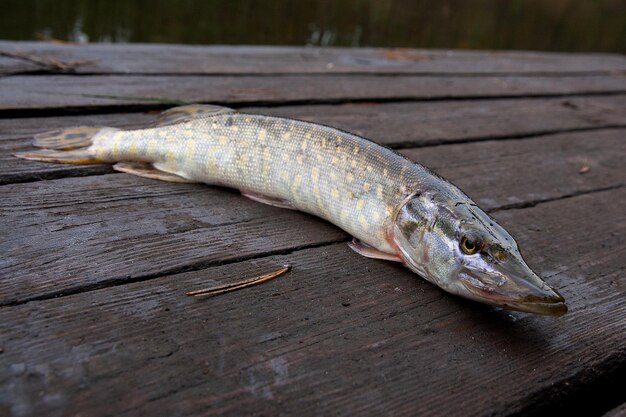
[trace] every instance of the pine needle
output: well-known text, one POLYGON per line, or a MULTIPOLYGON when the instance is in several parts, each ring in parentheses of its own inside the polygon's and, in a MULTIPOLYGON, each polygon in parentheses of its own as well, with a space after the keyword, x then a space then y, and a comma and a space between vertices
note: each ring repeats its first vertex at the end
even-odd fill
POLYGON ((203 289, 187 292, 186 295, 196 297, 213 296, 222 294, 257 285, 275 278, 282 275, 291 270, 291 265, 285 265, 280 269, 270 273, 229 284, 221 285, 203 289))

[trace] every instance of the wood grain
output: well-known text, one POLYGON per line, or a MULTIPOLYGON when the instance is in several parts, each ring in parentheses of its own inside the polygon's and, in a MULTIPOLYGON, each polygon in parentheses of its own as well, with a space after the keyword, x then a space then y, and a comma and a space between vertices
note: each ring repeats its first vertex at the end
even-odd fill
MULTIPOLYGON (((110 44, 64 45, 40 42, 0 42, 0 50, 11 52, 17 50, 38 56, 48 56, 64 62, 79 61, 93 61, 93 64, 77 66, 76 73, 206 74, 268 74, 313 73, 317 74, 336 73, 392 73, 443 74, 466 73, 474 74, 495 73, 507 74, 582 73, 613 73, 626 71, 626 59, 623 55, 601 54, 578 54, 504 51, 480 51, 405 49, 292 47, 242 46, 198 46, 142 44, 110 44)), ((21 71, 36 71, 42 68, 19 61, 21 71)))
POLYGON ((135 415, 139 412, 154 415, 266 415, 291 414, 388 416, 431 415, 504 416, 523 412, 529 404, 540 405, 577 390, 577 377, 591 369, 603 370, 624 359, 626 304, 622 257, 626 256, 626 218, 621 207, 626 200, 625 189, 545 203, 531 208, 500 212, 495 215, 517 235, 533 266, 553 285, 561 289, 572 308, 568 316, 558 319, 502 312, 448 295, 395 264, 361 258, 341 244, 233 264, 41 302, 0 309, 4 353, 1 358, 9 372, 0 373, 0 403, 8 410, 21 410, 30 415, 135 415), (183 295, 185 291, 216 281, 226 282, 272 270, 286 261, 295 266, 292 273, 259 288, 199 302, 183 295), (580 222, 593 216, 594 222, 580 222))
POLYGON ((0 416, 270 415, 405 416, 453 415, 510 417, 551 415, 620 415, 626 383, 626 271, 626 190, 625 184, 626 57, 620 55, 396 49, 212 47, 169 45, 96 45, 62 46, 43 42, 0 42, 0 50, 18 50, 64 62, 91 60, 71 74, 0 56, 0 270, 0 416), (232 191, 198 185, 169 184, 111 172, 108 166, 68 166, 30 163, 12 158, 10 153, 29 148, 32 134, 54 128, 79 125, 142 127, 154 121, 156 113, 177 101, 218 102, 248 112, 310 120, 342 128, 395 148, 455 182, 515 236, 530 265, 567 298, 571 313, 557 319, 503 311, 448 295, 397 264, 363 258, 347 249, 345 232, 308 215, 258 204, 232 191), (190 299, 184 292, 213 285, 229 283, 275 270, 286 262, 295 266, 292 272, 261 286, 207 300, 190 299))
POLYGON ((3 99, 0 103, 0 110, 35 109, 49 109, 80 108, 84 113, 89 107, 155 105, 173 105, 177 103, 208 102, 236 105, 267 104, 361 101, 454 99, 467 98, 550 96, 626 93, 626 75, 616 75, 555 77, 551 76, 486 76, 478 77, 456 76, 420 76, 382 77, 378 74, 370 75, 329 75, 324 77, 300 75, 266 76, 122 76, 49 76, 45 77, 17 76, 0 78, 0 89, 3 99))
POLYGON ((622 417, 626 416, 626 403, 624 403, 609 412, 604 415, 604 417, 622 417))

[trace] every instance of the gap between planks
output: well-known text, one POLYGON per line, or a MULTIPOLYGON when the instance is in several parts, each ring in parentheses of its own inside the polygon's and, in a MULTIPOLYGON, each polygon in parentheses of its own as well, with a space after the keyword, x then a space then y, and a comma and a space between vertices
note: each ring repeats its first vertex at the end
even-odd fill
POLYGON ((389 72, 381 73, 357 71, 333 73, 280 72, 255 73, 251 72, 247 73, 217 72, 212 73, 192 72, 187 73, 165 72, 152 73, 148 72, 134 72, 130 73, 118 71, 100 72, 61 72, 42 69, 34 69, 30 71, 21 71, 0 73, 0 77, 19 76, 30 76, 34 77, 49 76, 66 76, 70 77, 95 76, 116 76, 139 77, 221 77, 225 76, 234 77, 271 77, 294 76, 319 77, 331 77, 339 75, 351 76, 396 77, 408 76, 413 77, 431 77, 452 78, 456 77, 465 78, 488 77, 553 77, 557 78, 568 77, 595 76, 618 76, 626 74, 626 70, 586 71, 556 72, 522 72, 510 71, 441 73, 443 72, 389 72))
POLYGON ((95 115, 122 113, 136 113, 165 110, 171 107, 190 104, 209 104, 223 106, 238 109, 248 107, 263 107, 267 108, 298 107, 317 105, 327 105, 331 106, 369 104, 389 104, 443 102, 491 101, 508 100, 533 100, 567 98, 576 98, 626 96, 626 90, 611 90, 600 92, 585 92, 505 95, 483 96, 479 95, 424 97, 420 98, 412 97, 377 97, 349 98, 285 100, 225 101, 221 100, 209 101, 198 100, 186 101, 164 97, 144 97, 148 103, 67 106, 61 107, 39 108, 10 108, 0 109, 0 119, 16 119, 20 118, 95 115))

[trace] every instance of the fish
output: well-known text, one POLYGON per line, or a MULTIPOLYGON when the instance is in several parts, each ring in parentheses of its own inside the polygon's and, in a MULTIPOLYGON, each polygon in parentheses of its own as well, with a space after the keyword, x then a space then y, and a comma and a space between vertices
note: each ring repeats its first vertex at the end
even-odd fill
POLYGON ((366 257, 398 262, 433 284, 452 294, 505 309, 559 317, 568 311, 564 298, 537 275, 526 263, 514 238, 460 189, 434 172, 388 148, 362 137, 333 127, 299 120, 244 113, 225 107, 210 105, 188 105, 172 108, 162 112, 156 123, 146 128, 127 130, 108 127, 78 127, 51 131, 35 135, 33 145, 41 149, 17 153, 16 157, 35 161, 82 164, 111 163, 115 170, 147 178, 180 183, 201 183, 238 189, 243 196, 264 204, 306 212, 335 224, 353 237, 350 248, 366 257))

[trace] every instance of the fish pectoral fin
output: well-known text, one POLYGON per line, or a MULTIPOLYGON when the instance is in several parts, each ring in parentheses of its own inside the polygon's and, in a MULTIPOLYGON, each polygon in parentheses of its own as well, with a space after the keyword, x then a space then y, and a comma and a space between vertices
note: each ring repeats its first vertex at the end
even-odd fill
POLYGON ((283 199, 266 196, 261 194, 249 191, 240 190, 241 194, 246 197, 258 202, 269 205, 277 207, 290 209, 297 210, 297 209, 292 203, 288 201, 283 199))
POLYGON ((221 106, 213 105, 185 105, 171 108, 161 113, 156 121, 155 126, 166 126, 186 122, 195 119, 204 118, 227 113, 233 113, 237 112, 233 109, 221 106))
POLYGON ((114 170, 147 178, 171 182, 184 183, 197 183, 197 181, 190 180, 181 176, 159 170, 148 163, 132 162, 119 162, 112 166, 114 170))
POLYGON ((370 258, 387 260, 397 262, 402 262, 402 260, 399 256, 392 254, 383 252, 355 238, 353 238, 352 242, 348 243, 349 247, 360 255, 370 258))

